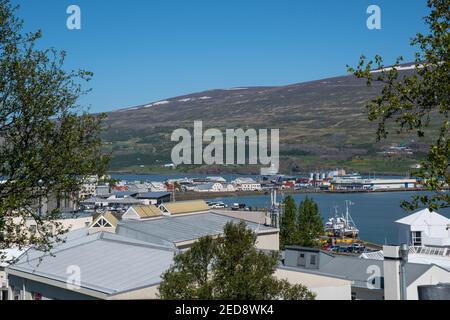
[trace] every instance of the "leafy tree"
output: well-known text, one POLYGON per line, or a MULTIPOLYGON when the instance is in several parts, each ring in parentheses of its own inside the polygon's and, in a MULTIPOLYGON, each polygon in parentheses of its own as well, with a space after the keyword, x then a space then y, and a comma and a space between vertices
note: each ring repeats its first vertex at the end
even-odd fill
POLYGON ((431 136, 435 142, 431 144, 427 158, 423 161, 419 170, 413 174, 422 180, 428 190, 433 191, 432 196, 425 195, 413 197, 411 202, 405 202, 401 205, 406 209, 411 210, 418 208, 421 204, 433 209, 450 206, 450 193, 443 191, 450 183, 449 159, 450 155, 450 134, 448 117, 450 100, 450 39, 449 32, 450 10, 450 0, 428 0, 427 4, 430 9, 430 14, 424 19, 430 31, 426 35, 418 33, 410 44, 417 47, 414 72, 401 75, 398 68, 403 58, 398 58, 395 65, 391 68, 386 68, 381 57, 377 56, 372 60, 367 60, 363 55, 356 69, 349 67, 349 71, 359 78, 365 78, 369 86, 375 81, 383 84, 381 95, 371 101, 367 106, 370 120, 379 122, 377 136, 379 140, 388 136, 390 128, 395 128, 397 133, 415 131, 419 137, 431 136), (430 125, 434 121, 438 122, 440 126, 437 134, 430 125), (372 72, 375 68, 379 72, 372 72))
POLYGON ((297 229, 296 222, 297 210, 296 206, 295 201, 292 196, 288 195, 290 196, 285 197, 283 201, 283 213, 280 220, 280 248, 283 249, 288 245, 292 245, 296 244, 297 240, 297 229))
POLYGON ((82 70, 68 72, 63 69, 65 54, 54 49, 42 50, 36 49, 36 43, 42 32, 22 33, 22 21, 15 17, 16 7, 12 6, 8 0, 0 0, 0 174, 4 181, 0 185, 0 249, 16 246, 20 247, 34 245, 42 250, 49 250, 54 242, 60 240, 60 236, 66 230, 54 220, 59 217, 59 211, 41 212, 41 201, 51 198, 61 199, 78 193, 84 177, 93 174, 102 175, 106 167, 107 158, 102 156, 99 134, 103 116, 91 116, 76 102, 83 93, 82 83, 89 80, 93 74, 82 70), (29 234, 25 228, 25 220, 33 219, 37 227, 37 234, 29 234))
POLYGON ((183 300, 192 299, 210 299, 213 295, 213 287, 211 279, 209 276, 209 270, 215 258, 217 247, 215 240, 210 235, 199 239, 192 247, 189 251, 175 256, 173 264, 163 277, 164 280, 159 287, 160 293, 162 298, 169 299, 183 300))
POLYGON ((324 234, 324 228, 323 221, 318 209, 318 205, 310 198, 307 195, 304 200, 300 204, 298 211, 297 223, 298 233, 298 237, 297 244, 302 246, 309 247, 319 247, 319 240, 320 236, 324 234))
POLYGON ((301 285, 290 285, 287 281, 276 279, 273 275, 278 265, 278 252, 267 253, 257 250, 255 246, 257 235, 246 227, 245 222, 237 224, 229 223, 224 227, 224 236, 219 238, 203 237, 189 250, 176 256, 174 263, 163 276, 163 280, 159 288, 159 292, 162 299, 229 299, 256 300, 287 299, 298 300, 312 300, 316 296, 301 285))

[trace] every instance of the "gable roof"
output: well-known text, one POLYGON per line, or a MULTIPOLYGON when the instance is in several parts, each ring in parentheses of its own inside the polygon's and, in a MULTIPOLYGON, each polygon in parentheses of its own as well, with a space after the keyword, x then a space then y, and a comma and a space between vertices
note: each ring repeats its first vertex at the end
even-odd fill
POLYGON ((172 262, 175 250, 173 249, 119 236, 114 234, 102 233, 97 233, 92 235, 86 235, 80 238, 55 247, 52 255, 31 249, 22 255, 15 264, 10 266, 8 272, 18 271, 65 283, 67 279, 67 268, 74 265, 78 266, 82 272, 80 287, 112 295, 122 292, 155 285, 160 283, 162 273, 166 271, 172 262))
POLYGON ((441 226, 450 225, 450 219, 443 216, 434 211, 432 212, 427 208, 410 215, 406 217, 396 221, 396 223, 408 225, 413 226, 441 226))
POLYGON ((110 212, 104 212, 106 213, 96 214, 98 215, 94 216, 93 221, 91 225, 91 227, 95 225, 102 217, 114 227, 114 228, 117 227, 118 221, 117 217, 113 214, 110 212))
MULTIPOLYGON (((232 222, 239 223, 241 219, 231 217, 210 212, 205 213, 174 216, 163 216, 160 218, 140 221, 126 220, 122 220, 119 224, 116 233, 122 235, 146 241, 154 241, 155 238, 164 243, 168 242, 173 244, 187 241, 191 241, 207 235, 213 236, 223 234, 224 228, 227 222, 232 222)), ((246 221, 247 227, 258 233, 265 233, 279 231, 277 229, 260 224, 246 221)))
POLYGON ((130 208, 136 212, 140 219, 141 218, 148 218, 157 217, 162 215, 161 211, 154 205, 147 205, 145 206, 134 206, 130 208))
POLYGON ((176 202, 164 203, 159 206, 160 209, 163 213, 166 212, 172 215, 177 214, 200 212, 208 211, 209 207, 205 201, 201 200, 194 200, 192 201, 182 201, 176 202))

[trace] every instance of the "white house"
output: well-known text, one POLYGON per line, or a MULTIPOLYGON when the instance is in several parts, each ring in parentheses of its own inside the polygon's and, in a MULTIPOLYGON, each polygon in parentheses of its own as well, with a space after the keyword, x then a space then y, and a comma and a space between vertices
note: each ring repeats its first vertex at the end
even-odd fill
POLYGON ((212 183, 214 182, 209 182, 211 183, 200 184, 195 186, 194 191, 197 192, 221 192, 225 191, 222 183, 218 182, 212 183))
POLYGON ((236 190, 233 184, 228 183, 224 183, 222 184, 223 186, 223 191, 229 192, 233 192, 236 191, 236 190))
MULTIPOLYGON (((427 209, 423 209, 404 218, 396 221, 398 232, 398 244, 404 243, 409 245, 409 252, 408 261, 412 263, 432 265, 439 266, 450 271, 450 220, 436 212, 431 212, 427 209)), ((360 258, 384 260, 384 251, 380 251, 369 253, 363 253, 360 258)))
POLYGON ((421 246, 450 247, 450 220, 434 211, 432 212, 428 209, 424 209, 402 219, 396 221, 398 231, 399 243, 405 243, 413 247, 421 246))
POLYGON ((206 179, 211 182, 216 182, 225 183, 226 181, 226 179, 222 177, 218 176, 209 176, 211 177, 207 177, 206 179))
POLYGON ((234 186, 236 190, 245 191, 259 191, 262 189, 261 184, 256 182, 254 179, 250 178, 238 178, 231 182, 234 186))
POLYGON ((167 186, 162 182, 156 182, 154 181, 149 183, 149 192, 166 192, 167 190, 167 186))
POLYGON ((82 182, 81 188, 78 195, 80 200, 81 199, 85 199, 94 196, 96 193, 96 188, 98 184, 98 176, 89 176, 84 178, 82 182))

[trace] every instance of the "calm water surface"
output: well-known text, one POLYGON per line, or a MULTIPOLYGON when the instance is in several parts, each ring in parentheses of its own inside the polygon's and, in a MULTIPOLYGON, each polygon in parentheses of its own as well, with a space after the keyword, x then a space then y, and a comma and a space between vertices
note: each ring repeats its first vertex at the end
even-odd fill
MULTIPOLYGON (((345 211, 345 200, 351 201, 355 204, 349 208, 354 221, 360 231, 360 238, 367 241, 383 244, 386 243, 397 243, 397 233, 395 221, 408 215, 409 214, 400 208, 401 201, 408 199, 419 192, 386 192, 384 193, 369 193, 335 194, 314 194, 310 195, 318 204, 321 215, 325 220, 334 215, 334 209, 337 205, 341 211, 345 211)), ((233 203, 244 203, 248 206, 265 207, 270 205, 270 196, 242 196, 240 197, 234 197, 218 199, 229 205, 233 203)), ((298 204, 304 199, 306 195, 302 194, 292 195, 298 204)), ((450 209, 441 209, 438 213, 450 218, 450 209)))
MULTIPOLYGON (((350 207, 352 218, 360 231, 360 237, 365 240, 381 244, 388 243, 397 243, 397 233, 395 221, 408 215, 409 214, 400 208, 401 201, 408 199, 419 192, 387 192, 383 193, 365 193, 331 194, 320 193, 310 195, 318 204, 321 215, 325 220, 334 215, 334 207, 338 206, 341 211, 345 210, 345 200, 350 200, 355 204, 350 207)), ((236 203, 244 203, 248 206, 261 208, 270 206, 270 196, 238 196, 234 197, 216 198, 229 205, 236 203)), ((206 177, 206 175, 113 175, 114 178, 126 180, 163 181, 172 178, 191 177, 206 177)), ((295 194, 294 197, 298 205, 304 198, 305 194, 295 194)), ((441 209, 438 213, 450 218, 450 209, 441 209)), ((239 175, 222 175, 229 181, 235 179, 239 175)))

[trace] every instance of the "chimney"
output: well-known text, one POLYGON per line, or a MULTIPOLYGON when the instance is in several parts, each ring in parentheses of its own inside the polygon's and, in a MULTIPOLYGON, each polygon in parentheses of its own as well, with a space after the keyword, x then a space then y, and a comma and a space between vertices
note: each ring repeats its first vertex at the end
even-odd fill
POLYGON ((406 279, 406 274, 405 267, 408 260, 409 247, 405 243, 400 246, 387 245, 383 246, 384 260, 384 284, 385 300, 407 300, 406 279))
POLYGON ((401 289, 400 284, 401 286, 400 271, 401 260, 400 251, 400 246, 383 245, 384 261, 383 265, 384 271, 384 290, 385 300, 400 300, 401 289))

